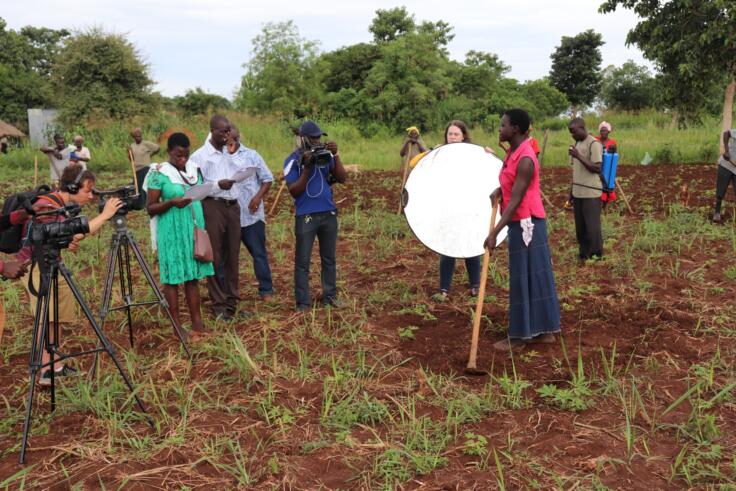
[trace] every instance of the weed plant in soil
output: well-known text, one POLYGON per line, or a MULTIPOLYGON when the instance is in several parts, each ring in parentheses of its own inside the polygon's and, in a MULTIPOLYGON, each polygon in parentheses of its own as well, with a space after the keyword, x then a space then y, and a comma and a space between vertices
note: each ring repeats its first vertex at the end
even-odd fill
MULTIPOLYGON (((736 478, 736 339, 733 273, 736 268, 733 196, 727 197, 725 226, 708 223, 715 169, 711 166, 658 166, 621 168, 622 182, 635 213, 630 215, 622 203, 614 203, 604 214, 606 260, 578 265, 572 215, 559 207, 565 199, 570 176, 567 168, 544 168, 541 185, 555 206, 547 208, 556 282, 562 307, 563 337, 557 344, 530 346, 513 353, 495 353, 490 345, 505 336, 507 318, 507 258, 503 247, 492 256, 487 300, 483 313, 479 365, 490 372, 486 378, 464 378, 474 303, 463 289, 465 270, 458 266, 449 302, 434 303, 430 298, 438 282, 437 257, 417 242, 396 210, 399 173, 363 171, 335 190, 342 221, 338 249, 338 278, 342 307, 294 314, 292 301, 293 245, 291 200, 283 199, 268 222, 269 246, 277 296, 273 303, 260 302, 247 251, 241 251, 242 307, 254 313, 252 320, 235 325, 218 324, 207 312, 206 321, 215 334, 193 345, 194 363, 189 364, 163 316, 154 307, 134 312, 136 349, 129 348, 123 316, 113 313, 105 325, 154 420, 153 430, 135 409, 118 375, 105 357, 94 378, 61 379, 55 414, 48 414, 48 394, 39 395, 26 467, 17 464, 27 383, 27 356, 31 321, 22 287, 13 281, 0 283, 0 293, 9 317, 0 352, 0 488, 244 489, 706 489, 729 488, 736 478), (692 198, 686 207, 678 202, 680 182, 688 182, 692 198)), ((77 254, 63 253, 91 304, 97 309, 110 232, 107 226, 100 236, 84 239, 77 254)), ((92 331, 82 321, 64 334, 66 350, 94 345, 92 331)), ((135 211, 128 220, 150 264, 156 269, 148 241, 148 219, 135 211)), ((13 191, 33 175, 25 168, 4 175, 6 190, 13 191)), ((149 296, 141 275, 135 272, 135 295, 149 296)), ((102 171, 100 186, 121 179, 102 171)), ((85 373, 92 359, 82 358, 77 365, 85 373)), ((318 292, 318 275, 312 274, 312 292, 318 292)))

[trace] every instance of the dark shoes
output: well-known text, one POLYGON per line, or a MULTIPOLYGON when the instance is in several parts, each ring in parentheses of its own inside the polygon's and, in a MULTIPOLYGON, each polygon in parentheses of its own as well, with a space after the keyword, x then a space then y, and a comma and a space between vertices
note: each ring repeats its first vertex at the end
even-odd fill
POLYGON ((253 317, 250 313, 243 311, 232 313, 225 311, 216 314, 215 321, 222 321, 227 323, 234 322, 244 321, 248 320, 253 317))
MULTIPOLYGON (((337 298, 332 296, 330 297, 324 297, 321 302, 322 307, 328 307, 334 309, 341 308, 341 304, 337 298)), ((308 304, 297 304, 295 308, 297 312, 308 312, 312 310, 312 306, 308 304)))
POLYGON ((323 306, 326 307, 336 308, 340 308, 341 306, 340 302, 338 301, 336 297, 330 296, 331 297, 327 297, 323 298, 322 303, 323 306))

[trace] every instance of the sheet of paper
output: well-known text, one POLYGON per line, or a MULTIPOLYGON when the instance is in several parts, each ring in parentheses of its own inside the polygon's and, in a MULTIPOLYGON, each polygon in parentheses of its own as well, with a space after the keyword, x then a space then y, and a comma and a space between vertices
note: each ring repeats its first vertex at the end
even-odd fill
POLYGON ((214 183, 210 182, 205 183, 193 186, 186 190, 184 197, 192 199, 194 201, 199 201, 210 195, 213 191, 214 183))
POLYGON ((236 172, 230 179, 238 183, 239 183, 250 177, 254 176, 256 173, 256 167, 250 167, 252 168, 243 169, 236 172))

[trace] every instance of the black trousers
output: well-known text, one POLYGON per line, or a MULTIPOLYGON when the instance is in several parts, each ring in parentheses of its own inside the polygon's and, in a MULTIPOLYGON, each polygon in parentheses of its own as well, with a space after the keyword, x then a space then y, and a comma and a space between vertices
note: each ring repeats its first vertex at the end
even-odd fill
POLYGON ((721 206, 721 202, 724 198, 728 189, 730 183, 733 187, 734 193, 736 193, 736 175, 724 167, 719 165, 717 170, 716 193, 716 212, 720 212, 721 206))
POLYGON ((239 298, 238 283, 240 240, 240 208, 236 200, 230 203, 212 198, 207 198, 202 201, 206 229, 212 246, 214 259, 213 265, 224 265, 224 277, 222 282, 217 274, 207 277, 207 288, 215 314, 227 313, 231 314, 235 313, 239 298))
POLYGON ((599 257, 603 257, 603 243, 601 221, 601 202, 599 197, 593 198, 573 198, 573 203, 576 232, 576 236, 579 246, 579 258, 584 260, 589 259, 595 256, 599 257))

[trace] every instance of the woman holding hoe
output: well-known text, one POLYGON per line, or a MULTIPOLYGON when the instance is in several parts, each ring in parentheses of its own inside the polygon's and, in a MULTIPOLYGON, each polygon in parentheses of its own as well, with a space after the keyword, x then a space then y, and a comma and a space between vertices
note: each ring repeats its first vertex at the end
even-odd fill
POLYGON ((554 334, 560 332, 560 313, 548 243, 545 214, 540 191, 539 167, 536 156, 526 136, 530 123, 529 115, 523 109, 510 109, 503 114, 499 134, 499 140, 510 144, 499 178, 500 187, 493 191, 490 199, 495 203, 500 199, 501 217, 483 245, 490 249, 496 248, 496 235, 508 224, 509 284, 509 329, 507 338, 494 344, 494 348, 501 351, 529 342, 554 343, 554 334))

